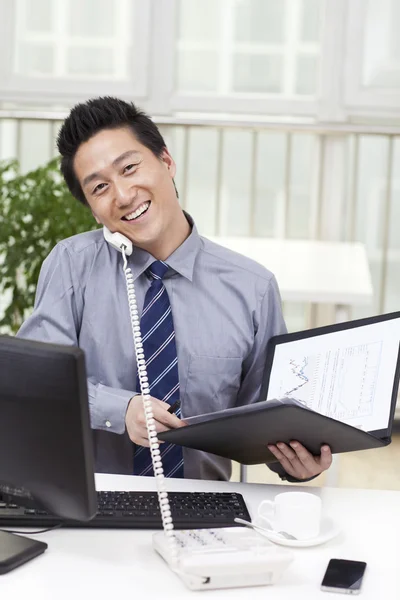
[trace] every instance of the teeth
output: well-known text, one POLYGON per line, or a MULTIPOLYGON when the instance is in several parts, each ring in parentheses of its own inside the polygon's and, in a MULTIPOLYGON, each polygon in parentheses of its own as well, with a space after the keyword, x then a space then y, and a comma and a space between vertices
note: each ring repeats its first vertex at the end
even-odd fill
POLYGON ((137 210, 125 216, 126 221, 127 220, 131 220, 135 219, 145 212, 148 209, 150 202, 146 202, 140 206, 137 210))

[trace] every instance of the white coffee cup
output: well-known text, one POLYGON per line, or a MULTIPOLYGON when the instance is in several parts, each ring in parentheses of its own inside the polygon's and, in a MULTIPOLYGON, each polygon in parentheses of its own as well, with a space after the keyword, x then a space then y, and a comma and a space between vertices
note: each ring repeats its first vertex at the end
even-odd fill
POLYGON ((322 506, 321 499, 317 496, 313 494, 304 492, 288 492, 276 495, 274 501, 264 500, 260 505, 258 511, 257 523, 264 527, 268 527, 276 531, 283 531, 292 535, 299 540, 305 540, 318 536, 320 531, 321 513, 322 506))

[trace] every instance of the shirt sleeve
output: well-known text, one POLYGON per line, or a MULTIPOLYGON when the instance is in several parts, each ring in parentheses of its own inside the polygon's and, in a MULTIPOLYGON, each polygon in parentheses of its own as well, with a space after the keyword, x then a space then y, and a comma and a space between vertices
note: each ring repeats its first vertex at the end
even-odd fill
MULTIPOLYGON (((33 313, 23 324, 17 334, 18 337, 45 342, 68 345, 79 346, 79 335, 84 301, 82 288, 71 266, 72 262, 67 248, 59 243, 45 260, 42 266, 38 282, 33 313)), ((102 385, 92 379, 88 379, 88 392, 91 426, 95 429, 101 429, 120 434, 125 432, 125 415, 130 399, 138 392, 118 389, 102 385)))
POLYGON ((250 352, 244 361, 243 365, 241 386, 238 395, 238 400, 237 405, 241 406, 256 403, 259 399, 266 360, 268 342, 272 336, 288 333, 282 312, 280 293, 274 276, 271 276, 266 289, 260 292, 260 297, 259 304, 254 315, 254 324, 255 334, 253 346, 250 352))

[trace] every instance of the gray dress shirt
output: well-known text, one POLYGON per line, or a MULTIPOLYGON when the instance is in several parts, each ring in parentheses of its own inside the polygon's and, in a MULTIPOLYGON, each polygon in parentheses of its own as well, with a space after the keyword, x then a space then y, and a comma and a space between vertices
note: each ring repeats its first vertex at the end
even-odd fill
MULTIPOLYGON (((274 276, 260 264, 200 237, 194 224, 191 234, 166 261, 170 265, 164 281, 170 299, 176 336, 182 412, 183 418, 199 414, 258 402, 266 356, 266 345, 271 336, 286 332, 278 289, 274 276)), ((124 275, 122 255, 105 241, 101 229, 74 236, 58 243, 43 263, 37 289, 34 311, 18 332, 19 337, 48 342, 78 346, 85 351, 91 421, 95 442, 96 472, 128 474, 133 473, 133 447, 125 430, 125 415, 129 401, 136 392, 136 367, 124 275)), ((229 479, 232 465, 229 460, 202 452, 184 448, 184 469, 186 478, 229 479)), ((145 271, 155 259, 146 251, 136 248, 128 260, 134 279, 139 313, 143 306, 145 294, 151 282, 145 271)), ((277 464, 275 470, 282 473, 277 464)))

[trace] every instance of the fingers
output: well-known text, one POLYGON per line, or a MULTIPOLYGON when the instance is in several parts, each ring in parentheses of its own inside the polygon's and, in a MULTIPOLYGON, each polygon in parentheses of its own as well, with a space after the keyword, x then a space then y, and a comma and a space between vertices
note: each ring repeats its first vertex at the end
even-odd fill
POLYGON ((283 468, 285 472, 294 477, 294 471, 290 462, 285 456, 277 447, 277 446, 272 445, 268 445, 268 448, 280 463, 283 468))
MULTIPOLYGON (((137 395, 130 400, 126 415, 126 426, 129 437, 134 443, 148 447, 146 420, 141 396, 137 395)), ((180 420, 176 415, 168 412, 170 405, 167 403, 154 398, 151 398, 155 429, 158 434, 169 429, 185 426, 185 422, 180 420)))
POLYGON ((275 446, 268 446, 268 447, 277 459, 278 459, 282 466, 289 475, 298 479, 306 479, 312 476, 301 462, 295 451, 289 446, 283 443, 279 443, 275 446))
MULTIPOLYGON (((163 431, 166 429, 171 429, 181 427, 185 424, 174 414, 168 412, 170 405, 164 402, 158 400, 153 403, 153 411, 154 419, 165 426, 165 428, 159 431, 163 431)), ((144 417, 144 411, 143 413, 143 419, 144 417)))
POLYGON ((140 446, 147 447, 151 446, 150 445, 147 437, 141 437, 143 436, 139 437, 138 437, 136 442, 135 443, 140 446))
POLYGON ((321 465, 322 469, 322 470, 326 470, 331 466, 332 462, 332 454, 329 446, 325 445, 321 447, 320 467, 321 465))
POLYGON ((313 455, 303 446, 298 442, 294 441, 290 442, 290 446, 293 450, 302 466, 306 471, 306 473, 309 473, 308 477, 318 474, 320 472, 318 463, 313 455))
MULTIPOLYGON (((133 438, 129 431, 130 437, 133 442, 141 446, 149 447, 149 443, 148 438, 146 423, 141 424, 138 422, 135 427, 133 431, 132 430, 133 438)), ((169 428, 155 421, 155 425, 157 434, 167 430, 169 428)), ((165 442, 162 440, 158 440, 159 445, 165 442)))
POLYGON ((275 445, 269 445, 268 447, 288 474, 298 479, 306 479, 318 475, 323 471, 329 468, 332 462, 332 455, 329 446, 324 445, 321 449, 321 456, 315 457, 301 444, 296 441, 292 441, 289 445, 279 442, 275 445))

